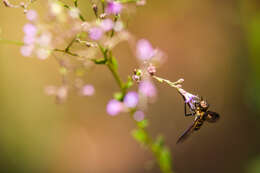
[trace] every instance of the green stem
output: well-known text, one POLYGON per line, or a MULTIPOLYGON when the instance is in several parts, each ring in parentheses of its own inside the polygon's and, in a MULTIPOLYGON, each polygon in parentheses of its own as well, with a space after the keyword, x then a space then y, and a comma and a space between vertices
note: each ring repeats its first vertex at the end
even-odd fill
POLYGON ((14 40, 9 40, 0 38, 0 43, 7 44, 12 44, 15 45, 22 46, 25 44, 23 42, 14 40))
MULTIPOLYGON (((173 173, 171 163, 171 156, 169 151, 167 147, 164 146, 164 144, 159 145, 156 139, 155 141, 154 141, 145 128, 146 127, 139 126, 139 122, 135 121, 139 131, 146 137, 143 141, 139 140, 136 140, 142 144, 151 151, 156 159, 157 163, 159 166, 162 173, 173 173)), ((127 89, 121 79, 118 73, 117 69, 112 62, 112 53, 106 49, 105 49, 100 46, 100 48, 102 52, 104 57, 107 61, 107 66, 115 80, 121 90, 123 96, 122 101, 127 91, 127 89)), ((136 111, 137 110, 132 110, 134 111, 130 111, 130 115, 133 119, 133 116, 136 111)))
POLYGON ((121 90, 123 90, 124 86, 123 88, 123 83, 119 76, 118 72, 117 72, 111 63, 107 63, 107 66, 112 74, 117 83, 121 90))
POLYGON ((162 83, 164 82, 165 83, 171 86, 172 87, 176 88, 177 89, 180 87, 178 85, 183 83, 184 80, 183 79, 179 79, 179 80, 175 82, 171 82, 171 81, 160 77, 154 76, 153 77, 153 78, 162 83))
MULTIPOLYGON (((59 0, 59 2, 64 8, 71 9, 71 7, 63 2, 59 0)), ((80 18, 82 22, 86 21, 82 14, 80 12, 79 14, 79 18, 80 18)), ((78 7, 75 5, 78 5, 77 0, 75 0, 74 3, 75 7, 78 7)))
POLYGON ((75 41, 76 41, 77 37, 74 37, 72 40, 65 49, 65 52, 69 52, 69 50, 75 41))

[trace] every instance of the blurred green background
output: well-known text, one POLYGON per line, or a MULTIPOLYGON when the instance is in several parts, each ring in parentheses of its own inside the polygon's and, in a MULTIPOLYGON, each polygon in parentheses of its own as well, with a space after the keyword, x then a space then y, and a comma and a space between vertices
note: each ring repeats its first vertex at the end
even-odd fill
MULTIPOLYGON (((129 29, 139 38, 147 38, 153 45, 157 46, 166 52, 168 56, 167 62, 158 71, 158 75, 174 81, 180 78, 185 78, 184 89, 192 93, 200 95, 207 99, 211 106, 211 110, 219 113, 222 117, 218 123, 205 125, 198 133, 194 133, 190 139, 179 145, 175 144, 178 137, 192 121, 192 117, 184 117, 183 103, 182 99, 175 90, 165 85, 156 83, 159 95, 156 103, 150 106, 148 116, 150 123, 149 131, 155 136, 158 132, 164 135, 172 153, 174 169, 176 173, 228 173, 232 172, 241 173, 260 173, 260 137, 259 133, 260 113, 260 2, 256 0, 184 0, 180 1, 162 0, 148 0, 147 6, 139 7, 129 23, 129 29)), ((70 94, 68 100, 63 104, 55 104, 54 98, 46 96, 43 91, 44 87, 50 84, 60 85, 61 78, 58 72, 59 67, 54 58, 50 58, 45 61, 21 57, 19 46, 0 44, 0 53, 0 168, 1 172, 6 173, 12 172, 77 173, 129 173, 160 172, 156 166, 146 169, 150 164, 153 158, 150 152, 144 150, 134 141, 130 135, 131 130, 135 127, 135 123, 125 114, 114 117, 107 116, 105 109, 106 104, 114 92, 118 89, 113 79, 105 67, 96 67, 89 73, 85 83, 93 83, 96 88, 96 93, 94 97, 81 97, 76 94, 70 94)), ((23 36, 22 28, 26 21, 21 9, 15 9, 5 8, 1 3, 0 10, 0 27, 2 31, 1 36, 12 40, 22 40, 23 36)), ((119 62, 119 71, 122 76, 128 76, 137 66, 134 55, 125 43, 114 50, 119 62)), ((84 15, 89 19, 93 16, 89 1, 79 0, 80 7, 84 15)), ((39 1, 32 6, 44 13, 45 9, 43 0, 39 1)))

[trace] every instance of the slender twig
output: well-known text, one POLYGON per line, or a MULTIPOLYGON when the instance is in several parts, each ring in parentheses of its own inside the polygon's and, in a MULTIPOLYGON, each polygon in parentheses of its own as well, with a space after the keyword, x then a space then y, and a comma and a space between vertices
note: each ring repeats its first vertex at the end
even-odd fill
POLYGON ((23 42, 14 40, 9 40, 0 38, 0 43, 8 44, 19 45, 17 46, 22 46, 25 44, 23 42))
MULTIPOLYGON (((166 167, 162 160, 163 156, 162 157, 163 152, 167 151, 168 153, 168 149, 164 146, 159 150, 156 150, 154 146, 155 146, 156 141, 153 140, 153 139, 144 127, 140 127, 138 124, 138 122, 134 120, 136 123, 136 125, 142 132, 145 136, 145 142, 143 143, 147 149, 148 148, 151 151, 156 159, 158 165, 163 173, 173 173, 171 165, 171 163, 167 164, 167 166, 166 167)), ((112 53, 110 51, 110 56, 108 56, 108 50, 101 47, 101 50, 105 59, 108 59, 107 64, 108 69, 109 69, 116 81, 124 97, 127 91, 127 89, 121 79, 116 68, 113 65, 113 63, 110 63, 110 61, 112 57, 112 53)), ((136 110, 128 112, 132 118, 136 110)), ((162 79, 158 77, 157 77, 157 79, 162 79)), ((167 81, 166 79, 165 81, 167 81)))

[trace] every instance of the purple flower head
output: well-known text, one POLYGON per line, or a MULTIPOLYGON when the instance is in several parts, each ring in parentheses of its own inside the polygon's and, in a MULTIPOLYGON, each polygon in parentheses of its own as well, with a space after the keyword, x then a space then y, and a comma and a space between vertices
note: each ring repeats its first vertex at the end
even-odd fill
POLYGON ((128 92, 126 95, 124 99, 124 103, 126 107, 131 108, 133 108, 137 106, 139 98, 138 99, 138 94, 136 92, 132 91, 133 92, 128 92))
POLYGON ((95 92, 95 87, 94 89, 93 85, 84 85, 82 88, 82 94, 85 96, 92 96, 95 92))
POLYGON ((114 22, 110 19, 104 19, 101 23, 101 27, 104 31, 108 31, 112 29, 114 26, 114 22))
POLYGON ((192 94, 188 92, 187 92, 181 88, 178 88, 179 93, 182 95, 185 101, 185 103, 186 103, 188 104, 190 108, 194 110, 195 108, 195 103, 199 102, 199 97, 192 94))
POLYGON ((33 44, 35 41, 35 37, 31 35, 25 35, 23 40, 25 44, 30 45, 28 44, 33 44))
POLYGON ((122 4, 118 3, 119 2, 109 1, 106 8, 106 13, 109 14, 119 14, 121 12, 122 8, 122 4))
POLYGON ((112 101, 111 99, 107 105, 107 108, 106 109, 108 114, 112 116, 114 116, 118 114, 123 110, 123 106, 122 103, 114 99, 112 99, 112 101))
POLYGON ((37 34, 37 30, 36 26, 30 23, 26 24, 23 28, 24 33, 28 36, 35 36, 37 34))
POLYGON ((62 86, 58 88, 56 92, 56 96, 58 100, 58 101, 62 102, 63 101, 67 98, 68 94, 68 88, 66 86, 62 86))
POLYGON ((133 116, 135 120, 139 122, 143 120, 144 120, 145 114, 141 111, 136 111, 133 116))
POLYGON ((34 47, 33 45, 26 45, 21 47, 20 51, 23 56, 27 57, 31 56, 33 51, 34 47))
POLYGON ((51 34, 47 32, 48 33, 42 33, 37 39, 37 43, 42 47, 46 47, 50 46, 52 38, 52 35, 51 34))
POLYGON ((36 11, 34 10, 29 10, 26 14, 27 19, 30 21, 35 21, 37 19, 38 15, 36 11))
POLYGON ((123 30, 124 29, 124 25, 122 21, 117 21, 114 25, 114 30, 117 32, 119 32, 123 30))
POLYGON ((102 29, 98 27, 92 27, 94 28, 90 28, 88 32, 89 32, 89 36, 91 39, 96 41, 101 39, 104 33, 102 29))
POLYGON ((145 40, 146 39, 142 39, 137 42, 136 53, 137 58, 138 58, 143 61, 151 59, 154 56, 155 52, 155 51, 149 41, 145 40))
POLYGON ((157 93, 156 88, 152 82, 148 80, 143 80, 145 81, 141 81, 139 87, 139 92, 143 94, 144 96, 154 98, 152 97, 156 97, 157 93))
POLYGON ((147 72, 151 75, 154 75, 156 72, 156 67, 154 65, 150 64, 149 65, 147 68, 147 72))
POLYGON ((36 50, 36 55, 38 59, 43 60, 47 59, 50 54, 50 51, 48 49, 42 48, 40 48, 36 50))

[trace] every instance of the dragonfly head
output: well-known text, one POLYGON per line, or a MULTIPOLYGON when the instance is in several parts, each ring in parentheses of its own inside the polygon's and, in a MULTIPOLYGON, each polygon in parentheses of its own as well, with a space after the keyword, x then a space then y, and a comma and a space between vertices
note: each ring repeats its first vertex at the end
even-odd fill
POLYGON ((209 104, 204 100, 202 100, 199 102, 199 106, 201 110, 205 111, 209 108, 209 104))

